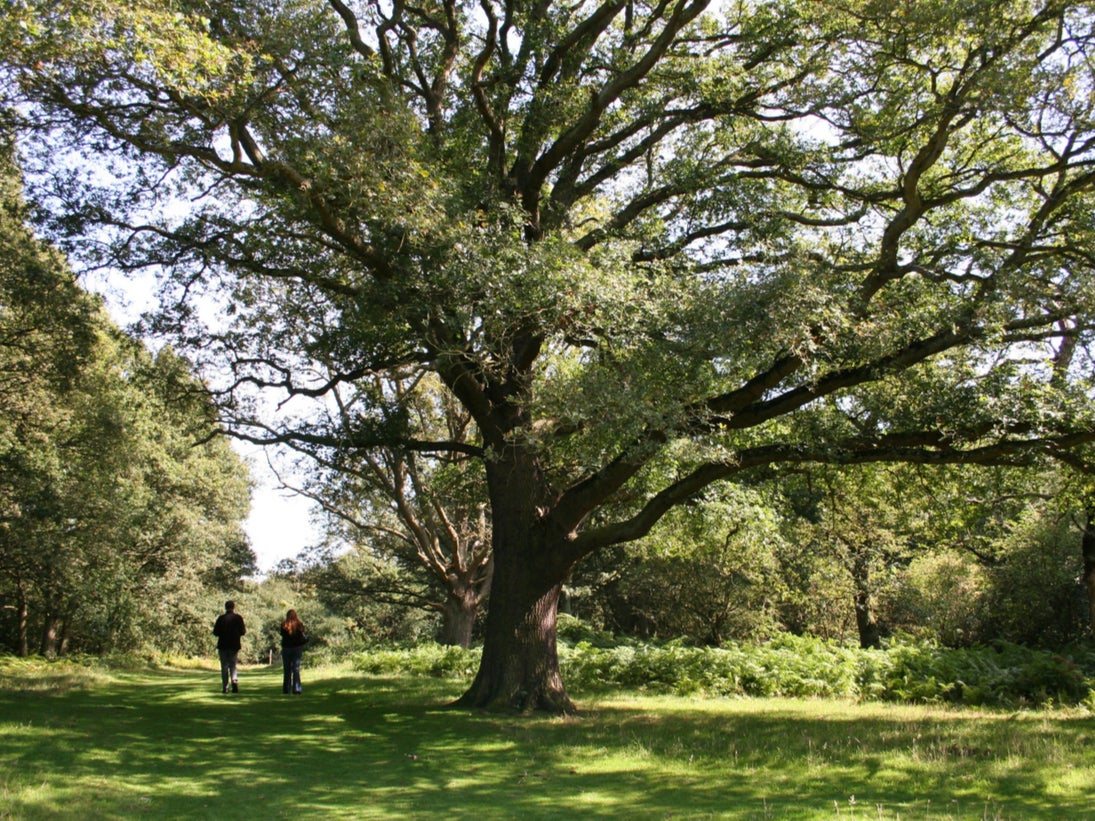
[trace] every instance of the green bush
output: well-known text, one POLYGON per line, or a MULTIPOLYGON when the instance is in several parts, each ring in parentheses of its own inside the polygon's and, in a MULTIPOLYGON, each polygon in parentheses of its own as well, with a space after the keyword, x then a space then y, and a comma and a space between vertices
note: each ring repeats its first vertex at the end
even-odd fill
POLYGON ((1088 635, 1086 602, 1077 581, 1083 572, 1079 535, 1071 517, 1043 511, 1029 511, 1010 527, 1007 538, 1003 543, 1001 559, 988 570, 987 577, 991 583, 984 599, 982 619, 991 637, 1030 646, 1057 647, 1088 635))
MULTIPOLYGON (((996 707, 1095 704, 1095 648, 1081 647, 1060 655, 1003 643, 987 647, 947 649, 921 644, 903 643, 880 650, 862 650, 816 639, 785 635, 763 645, 728 645, 720 648, 690 647, 674 642, 662 644, 630 642, 601 647, 590 641, 560 641, 559 651, 564 682, 575 693, 617 689, 721 697, 824 697, 929 703, 949 703, 996 707)), ((470 680, 478 668, 481 650, 421 644, 408 648, 366 650, 353 655, 354 669, 372 675, 409 674, 470 680)), ((568 623, 565 635, 590 635, 568 623)))
POLYGON ((1095 650, 1077 649, 1068 654, 1058 654, 1006 644, 966 649, 944 649, 926 645, 900 644, 884 650, 864 650, 807 638, 783 636, 761 646, 731 645, 720 648, 690 648, 671 643, 663 645, 647 644, 600 648, 586 642, 560 649, 564 678, 570 688, 593 690, 607 687, 717 696, 788 697, 827 697, 1011 707, 1091 702, 1095 688, 1095 650))
POLYGON ((471 679, 477 670, 482 651, 476 648, 468 649, 431 643, 422 643, 409 648, 373 649, 357 653, 352 656, 352 665, 355 670, 372 675, 392 675, 411 674, 442 678, 471 679))

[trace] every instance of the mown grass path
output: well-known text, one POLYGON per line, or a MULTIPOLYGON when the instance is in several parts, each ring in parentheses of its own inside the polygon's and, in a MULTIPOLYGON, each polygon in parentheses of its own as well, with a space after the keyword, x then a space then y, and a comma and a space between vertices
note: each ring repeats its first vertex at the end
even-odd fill
POLYGON ((823 701, 763 700, 697 700, 663 697, 577 694, 584 711, 578 718, 514 717, 459 712, 443 706, 461 691, 460 683, 416 678, 372 678, 336 667, 305 670, 305 695, 293 698, 280 693, 280 670, 246 669, 238 695, 221 695, 216 670, 166 670, 78 675, 0 674, 0 819, 216 818, 221 819, 615 819, 1008 818, 1095 818, 1095 719, 1083 712, 998 713, 823 701))

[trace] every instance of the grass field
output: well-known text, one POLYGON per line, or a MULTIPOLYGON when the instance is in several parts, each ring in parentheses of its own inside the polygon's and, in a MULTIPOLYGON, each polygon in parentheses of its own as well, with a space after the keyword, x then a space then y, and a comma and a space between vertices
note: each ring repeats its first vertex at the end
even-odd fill
POLYGON ((1088 711, 988 712, 815 700, 710 700, 574 693, 584 711, 576 718, 514 717, 452 711, 443 705, 462 690, 458 682, 421 678, 369 678, 342 667, 306 669, 304 696, 282 696, 280 670, 246 669, 237 695, 219 694, 219 673, 210 669, 90 672, 61 666, 0 667, 0 819, 202 818, 233 819, 624 819, 1001 818, 1095 818, 1095 720, 1088 711))

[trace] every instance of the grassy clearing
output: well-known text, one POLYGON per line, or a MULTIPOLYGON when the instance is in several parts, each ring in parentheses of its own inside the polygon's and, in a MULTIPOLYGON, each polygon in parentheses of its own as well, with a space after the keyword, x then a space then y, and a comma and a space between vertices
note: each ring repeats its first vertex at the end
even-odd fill
POLYGON ((579 718, 513 717, 450 711, 443 706, 462 690, 458 682, 417 677, 367 677, 341 666, 306 670, 303 697, 281 696, 281 670, 249 669, 241 677, 241 694, 221 696, 216 670, 96 671, 88 679, 62 667, 47 687, 39 685, 45 668, 7 664, 0 671, 0 819, 185 818, 523 819, 622 818, 812 819, 1095 818, 1095 720, 1087 711, 997 712, 813 700, 732 700, 575 693, 585 709, 579 718))

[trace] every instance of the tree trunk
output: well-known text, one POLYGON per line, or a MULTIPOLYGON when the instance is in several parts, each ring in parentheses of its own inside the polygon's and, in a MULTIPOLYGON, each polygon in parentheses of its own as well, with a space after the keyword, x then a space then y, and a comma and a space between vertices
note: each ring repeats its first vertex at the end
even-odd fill
POLYGON ((860 643, 860 647, 864 649, 877 648, 881 646, 881 631, 877 621, 874 616, 869 594, 865 591, 857 589, 855 596, 855 614, 860 643))
POLYGON ((58 649, 58 632, 60 628, 60 619, 51 614, 47 614, 43 621, 39 650, 40 655, 48 657, 56 657, 58 649))
POLYGON ((20 589, 19 593, 18 616, 18 632, 19 656, 25 658, 29 655, 28 625, 29 611, 29 607, 26 595, 20 589))
POLYGON ((24 659, 31 654, 31 646, 26 637, 26 624, 27 616, 31 614, 27 607, 25 597, 20 597, 19 604, 19 655, 24 659))
POLYGON ((860 644, 862 649, 877 648, 881 646, 881 630, 874 614, 871 595, 869 558, 863 550, 858 550, 854 556, 851 564, 854 587, 854 603, 855 615, 860 644))
POLYGON ((499 584, 497 576, 487 621, 483 654, 478 674, 468 691, 456 702, 456 706, 521 712, 544 711, 555 713, 573 713, 576 708, 567 695, 560 675, 556 639, 556 622, 560 583, 539 596, 529 590, 519 591, 499 584))
POLYGON ((67 653, 69 642, 69 633, 72 621, 72 614, 70 613, 63 618, 60 622, 60 626, 58 632, 58 638, 56 650, 56 654, 60 656, 67 653))
POLYGON ((1083 579, 1088 602, 1089 627, 1093 639, 1095 639, 1095 506, 1090 506, 1086 512, 1086 525, 1082 533, 1083 579))
POLYGON ((445 603, 441 633, 439 639, 441 644, 449 646, 458 646, 466 649, 471 646, 473 630, 478 613, 477 597, 473 594, 461 597, 454 595, 448 597, 445 603))
POLYGON ((543 497, 545 487, 532 455, 517 448, 506 453, 513 461, 500 458, 487 464, 488 485, 491 490, 493 567, 489 607, 485 627, 483 654, 477 676, 468 691, 457 701, 455 706, 524 712, 539 711, 568 714, 576 709, 567 695, 560 674, 556 640, 557 611, 562 584, 573 564, 558 558, 564 553, 565 536, 546 532, 542 514, 549 504, 543 497))

